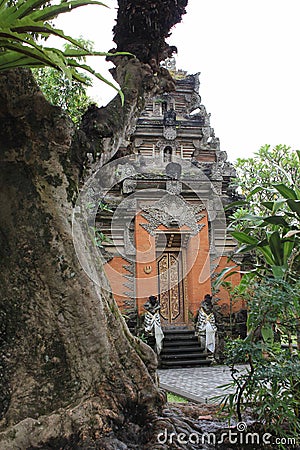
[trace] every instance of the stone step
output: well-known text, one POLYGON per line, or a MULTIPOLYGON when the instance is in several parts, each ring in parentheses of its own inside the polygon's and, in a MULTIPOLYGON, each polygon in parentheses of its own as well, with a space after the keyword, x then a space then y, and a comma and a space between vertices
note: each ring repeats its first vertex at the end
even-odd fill
POLYGON ((185 340, 177 341, 169 340, 165 340, 165 347, 171 348, 172 347, 180 347, 189 346, 198 347, 199 349, 200 345, 198 339, 194 339, 196 340, 185 340))
POLYGON ((165 335, 166 334, 180 334, 185 335, 194 334, 195 330, 194 329, 182 328, 162 328, 165 335))
POLYGON ((175 354, 180 353, 178 354, 185 353, 195 353, 199 354, 200 351, 202 353, 204 350, 204 348, 197 345, 195 346, 186 346, 176 347, 172 346, 170 347, 164 346, 162 352, 162 354, 168 354, 173 353, 175 354))
POLYGON ((193 328, 181 327, 168 327, 163 329, 164 333, 163 348, 160 357, 160 367, 164 368, 173 367, 183 367, 207 365, 211 364, 211 360, 208 358, 208 354, 204 348, 200 346, 198 339, 195 335, 195 331, 193 328))
POLYGON ((178 367, 182 367, 181 368, 185 367, 194 366, 192 367, 199 366, 208 366, 210 365, 212 361, 208 359, 199 359, 195 360, 178 360, 163 361, 160 368, 164 369, 178 367))
POLYGON ((184 340, 197 340, 197 338, 194 333, 192 334, 172 334, 174 333, 166 334, 164 332, 165 340, 171 341, 184 340))
POLYGON ((206 353, 201 353, 197 352, 199 353, 191 353, 179 354, 175 353, 169 354, 161 354, 161 357, 164 361, 172 359, 177 360, 183 360, 206 359, 206 357, 209 355, 206 353))

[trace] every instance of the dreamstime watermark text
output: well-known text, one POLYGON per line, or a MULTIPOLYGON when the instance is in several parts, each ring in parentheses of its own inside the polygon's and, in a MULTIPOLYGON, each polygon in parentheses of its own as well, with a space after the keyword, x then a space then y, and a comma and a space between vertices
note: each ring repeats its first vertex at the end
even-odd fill
POLYGON ((199 432, 187 433, 182 432, 180 433, 171 432, 165 428, 162 432, 158 433, 157 438, 157 442, 160 444, 179 444, 184 445, 188 444, 201 445, 207 444, 212 445, 228 443, 228 444, 251 445, 285 445, 294 446, 298 443, 296 438, 284 437, 275 437, 268 433, 261 434, 254 432, 247 431, 247 424, 243 422, 239 422, 235 428, 224 430, 218 433, 214 432, 210 432, 198 433, 199 432))

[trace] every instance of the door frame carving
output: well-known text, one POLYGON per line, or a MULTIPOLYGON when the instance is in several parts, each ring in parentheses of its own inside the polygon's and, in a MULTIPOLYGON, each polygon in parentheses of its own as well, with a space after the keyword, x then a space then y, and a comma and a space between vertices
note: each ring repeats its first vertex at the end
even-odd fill
MULTIPOLYGON (((182 313, 183 321, 178 323, 174 322, 166 322, 163 318, 163 326, 180 326, 189 324, 189 309, 188 290, 187 286, 186 265, 186 250, 187 244, 191 235, 190 233, 178 229, 176 230, 164 230, 166 231, 158 230, 156 233, 157 242, 160 234, 171 235, 181 235, 181 244, 179 247, 175 245, 170 247, 166 246, 167 247, 161 249, 157 245, 156 252, 160 252, 160 256, 165 253, 177 253, 180 257, 181 275, 180 273, 181 280, 179 284, 179 292, 181 292, 182 297, 182 313)), ((158 273, 158 294, 160 297, 159 280, 159 270, 158 273)), ((156 257, 156 263, 158 267, 159 257, 156 257)))

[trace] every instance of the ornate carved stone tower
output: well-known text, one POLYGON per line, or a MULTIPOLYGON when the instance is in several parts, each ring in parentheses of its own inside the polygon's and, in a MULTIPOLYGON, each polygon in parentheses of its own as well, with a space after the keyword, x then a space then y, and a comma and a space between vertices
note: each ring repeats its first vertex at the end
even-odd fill
MULTIPOLYGON (((98 227, 112 240, 103 244, 106 261, 106 269, 116 300, 126 315, 135 319, 142 311, 142 306, 149 295, 159 295, 163 326, 190 326, 191 317, 195 314, 204 295, 211 292, 212 278, 224 267, 228 265, 227 260, 235 245, 231 237, 226 235, 226 219, 223 206, 231 200, 229 189, 230 180, 235 174, 233 167, 227 160, 226 152, 220 150, 220 143, 210 124, 210 116, 202 104, 199 94, 199 75, 189 75, 179 70, 174 73, 177 91, 151 99, 146 103, 144 111, 138 120, 129 145, 120 150, 127 156, 116 161, 116 170, 119 182, 111 189, 104 200, 112 212, 103 211, 98 214, 98 227)), ((219 297, 224 309, 228 308, 228 298, 226 292, 221 291, 219 297)), ((232 282, 239 282, 237 276, 232 282)))

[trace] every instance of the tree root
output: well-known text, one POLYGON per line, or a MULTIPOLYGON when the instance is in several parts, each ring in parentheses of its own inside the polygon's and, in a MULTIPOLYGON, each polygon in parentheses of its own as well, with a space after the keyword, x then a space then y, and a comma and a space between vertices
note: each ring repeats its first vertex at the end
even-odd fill
POLYGON ((97 398, 91 400, 87 400, 76 406, 58 410, 51 415, 43 416, 37 419, 27 418, 0 434, 0 450, 17 450, 57 449, 72 450, 76 449, 89 450, 93 449, 110 450, 123 450, 140 449, 148 450, 171 449, 182 449, 191 450, 209 447, 201 447, 192 443, 169 442, 172 433, 177 436, 181 433, 187 437, 194 433, 202 434, 202 429, 197 420, 190 417, 186 417, 179 407, 170 406, 159 415, 148 416, 136 415, 129 411, 117 413, 111 410, 105 410, 97 398), (169 439, 164 443, 166 434, 169 439))

